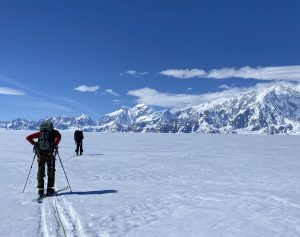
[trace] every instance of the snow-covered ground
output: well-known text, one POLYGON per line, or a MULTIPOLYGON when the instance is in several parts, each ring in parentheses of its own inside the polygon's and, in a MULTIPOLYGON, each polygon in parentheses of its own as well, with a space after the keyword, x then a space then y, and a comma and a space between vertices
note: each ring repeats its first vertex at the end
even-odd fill
MULTIPOLYGON (((62 132, 63 138, 60 147, 60 154, 74 193, 63 191, 59 196, 47 198, 41 204, 31 201, 37 196, 36 181, 37 163, 34 164, 25 193, 22 191, 33 157, 31 145, 24 140, 29 131, 0 131, 0 219, 0 236, 48 236, 149 237, 228 237, 255 237, 300 236, 300 136, 212 135, 188 134, 129 134, 85 133, 84 148, 85 156, 72 158, 74 146, 71 132, 62 132)), ((62 188, 67 184, 61 167, 57 159, 56 188, 62 188)))

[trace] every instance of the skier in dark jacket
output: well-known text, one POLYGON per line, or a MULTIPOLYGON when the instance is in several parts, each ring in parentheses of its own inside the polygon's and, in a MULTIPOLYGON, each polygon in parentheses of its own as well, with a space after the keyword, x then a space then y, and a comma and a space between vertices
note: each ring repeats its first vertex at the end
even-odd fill
POLYGON ((75 151, 77 156, 79 153, 79 151, 81 156, 83 152, 83 147, 82 140, 84 139, 83 132, 80 130, 76 130, 74 133, 74 138, 76 145, 76 149, 75 151))
POLYGON ((34 147, 38 160, 38 171, 37 175, 38 185, 38 193, 40 196, 44 195, 44 184, 45 168, 45 164, 47 164, 47 174, 48 178, 46 195, 54 195, 55 191, 54 187, 55 179, 55 152, 57 151, 61 138, 61 134, 56 130, 55 130, 52 122, 45 121, 40 124, 40 131, 32 134, 26 137, 26 140, 30 142, 34 147), (35 138, 38 141, 34 141, 35 138))

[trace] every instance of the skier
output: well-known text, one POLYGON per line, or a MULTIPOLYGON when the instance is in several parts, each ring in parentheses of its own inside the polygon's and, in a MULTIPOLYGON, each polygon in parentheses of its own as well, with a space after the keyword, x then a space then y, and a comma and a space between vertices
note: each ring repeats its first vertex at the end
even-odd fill
POLYGON ((58 145, 61 139, 61 135, 58 131, 54 129, 53 122, 45 121, 40 124, 40 131, 32 134, 26 137, 26 140, 32 144, 36 153, 38 162, 38 171, 37 176, 38 186, 38 194, 42 197, 44 194, 44 186, 45 168, 45 164, 47 164, 47 174, 48 178, 46 195, 54 195, 55 191, 54 187, 55 179, 55 154, 58 149, 58 145), (38 141, 34 141, 35 138, 38 141))
POLYGON ((74 138, 76 145, 76 149, 75 151, 77 156, 80 151, 80 155, 82 155, 83 151, 83 147, 82 140, 84 139, 83 132, 80 130, 76 130, 74 133, 74 138))

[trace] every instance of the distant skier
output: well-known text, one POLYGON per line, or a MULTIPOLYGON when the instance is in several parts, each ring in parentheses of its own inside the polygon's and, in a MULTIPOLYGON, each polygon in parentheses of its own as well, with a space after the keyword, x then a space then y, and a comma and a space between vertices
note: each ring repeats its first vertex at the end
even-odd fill
POLYGON ((83 132, 80 130, 76 130, 74 133, 74 138, 76 145, 76 149, 75 151, 77 156, 79 153, 79 151, 81 156, 83 152, 83 145, 82 140, 84 139, 83 132))
POLYGON ((40 124, 40 131, 32 134, 26 137, 26 140, 30 142, 34 147, 38 160, 38 171, 37 175, 38 185, 38 194, 43 197, 44 193, 44 186, 45 168, 45 164, 47 164, 47 174, 48 178, 46 195, 54 195, 55 191, 54 187, 55 179, 55 153, 57 150, 61 139, 61 135, 59 131, 55 130, 52 122, 45 121, 40 124), (34 141, 35 138, 38 141, 34 141))

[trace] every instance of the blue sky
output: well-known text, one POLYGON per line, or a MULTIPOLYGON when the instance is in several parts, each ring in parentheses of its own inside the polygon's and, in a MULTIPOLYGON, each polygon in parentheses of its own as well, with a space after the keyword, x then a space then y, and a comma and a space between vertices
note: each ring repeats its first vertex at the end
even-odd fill
POLYGON ((258 83, 267 83, 277 80, 300 81, 300 27, 300 2, 287 0, 283 1, 213 1, 169 1, 165 0, 123 1, 106 0, 100 1, 30 1, 5 0, 0 2, 0 103, 1 109, 0 120, 8 120, 16 118, 38 119, 47 116, 87 114, 96 119, 123 106, 130 107, 142 102, 163 108, 178 108, 199 103, 217 95, 236 93, 241 88, 253 87, 258 83))

